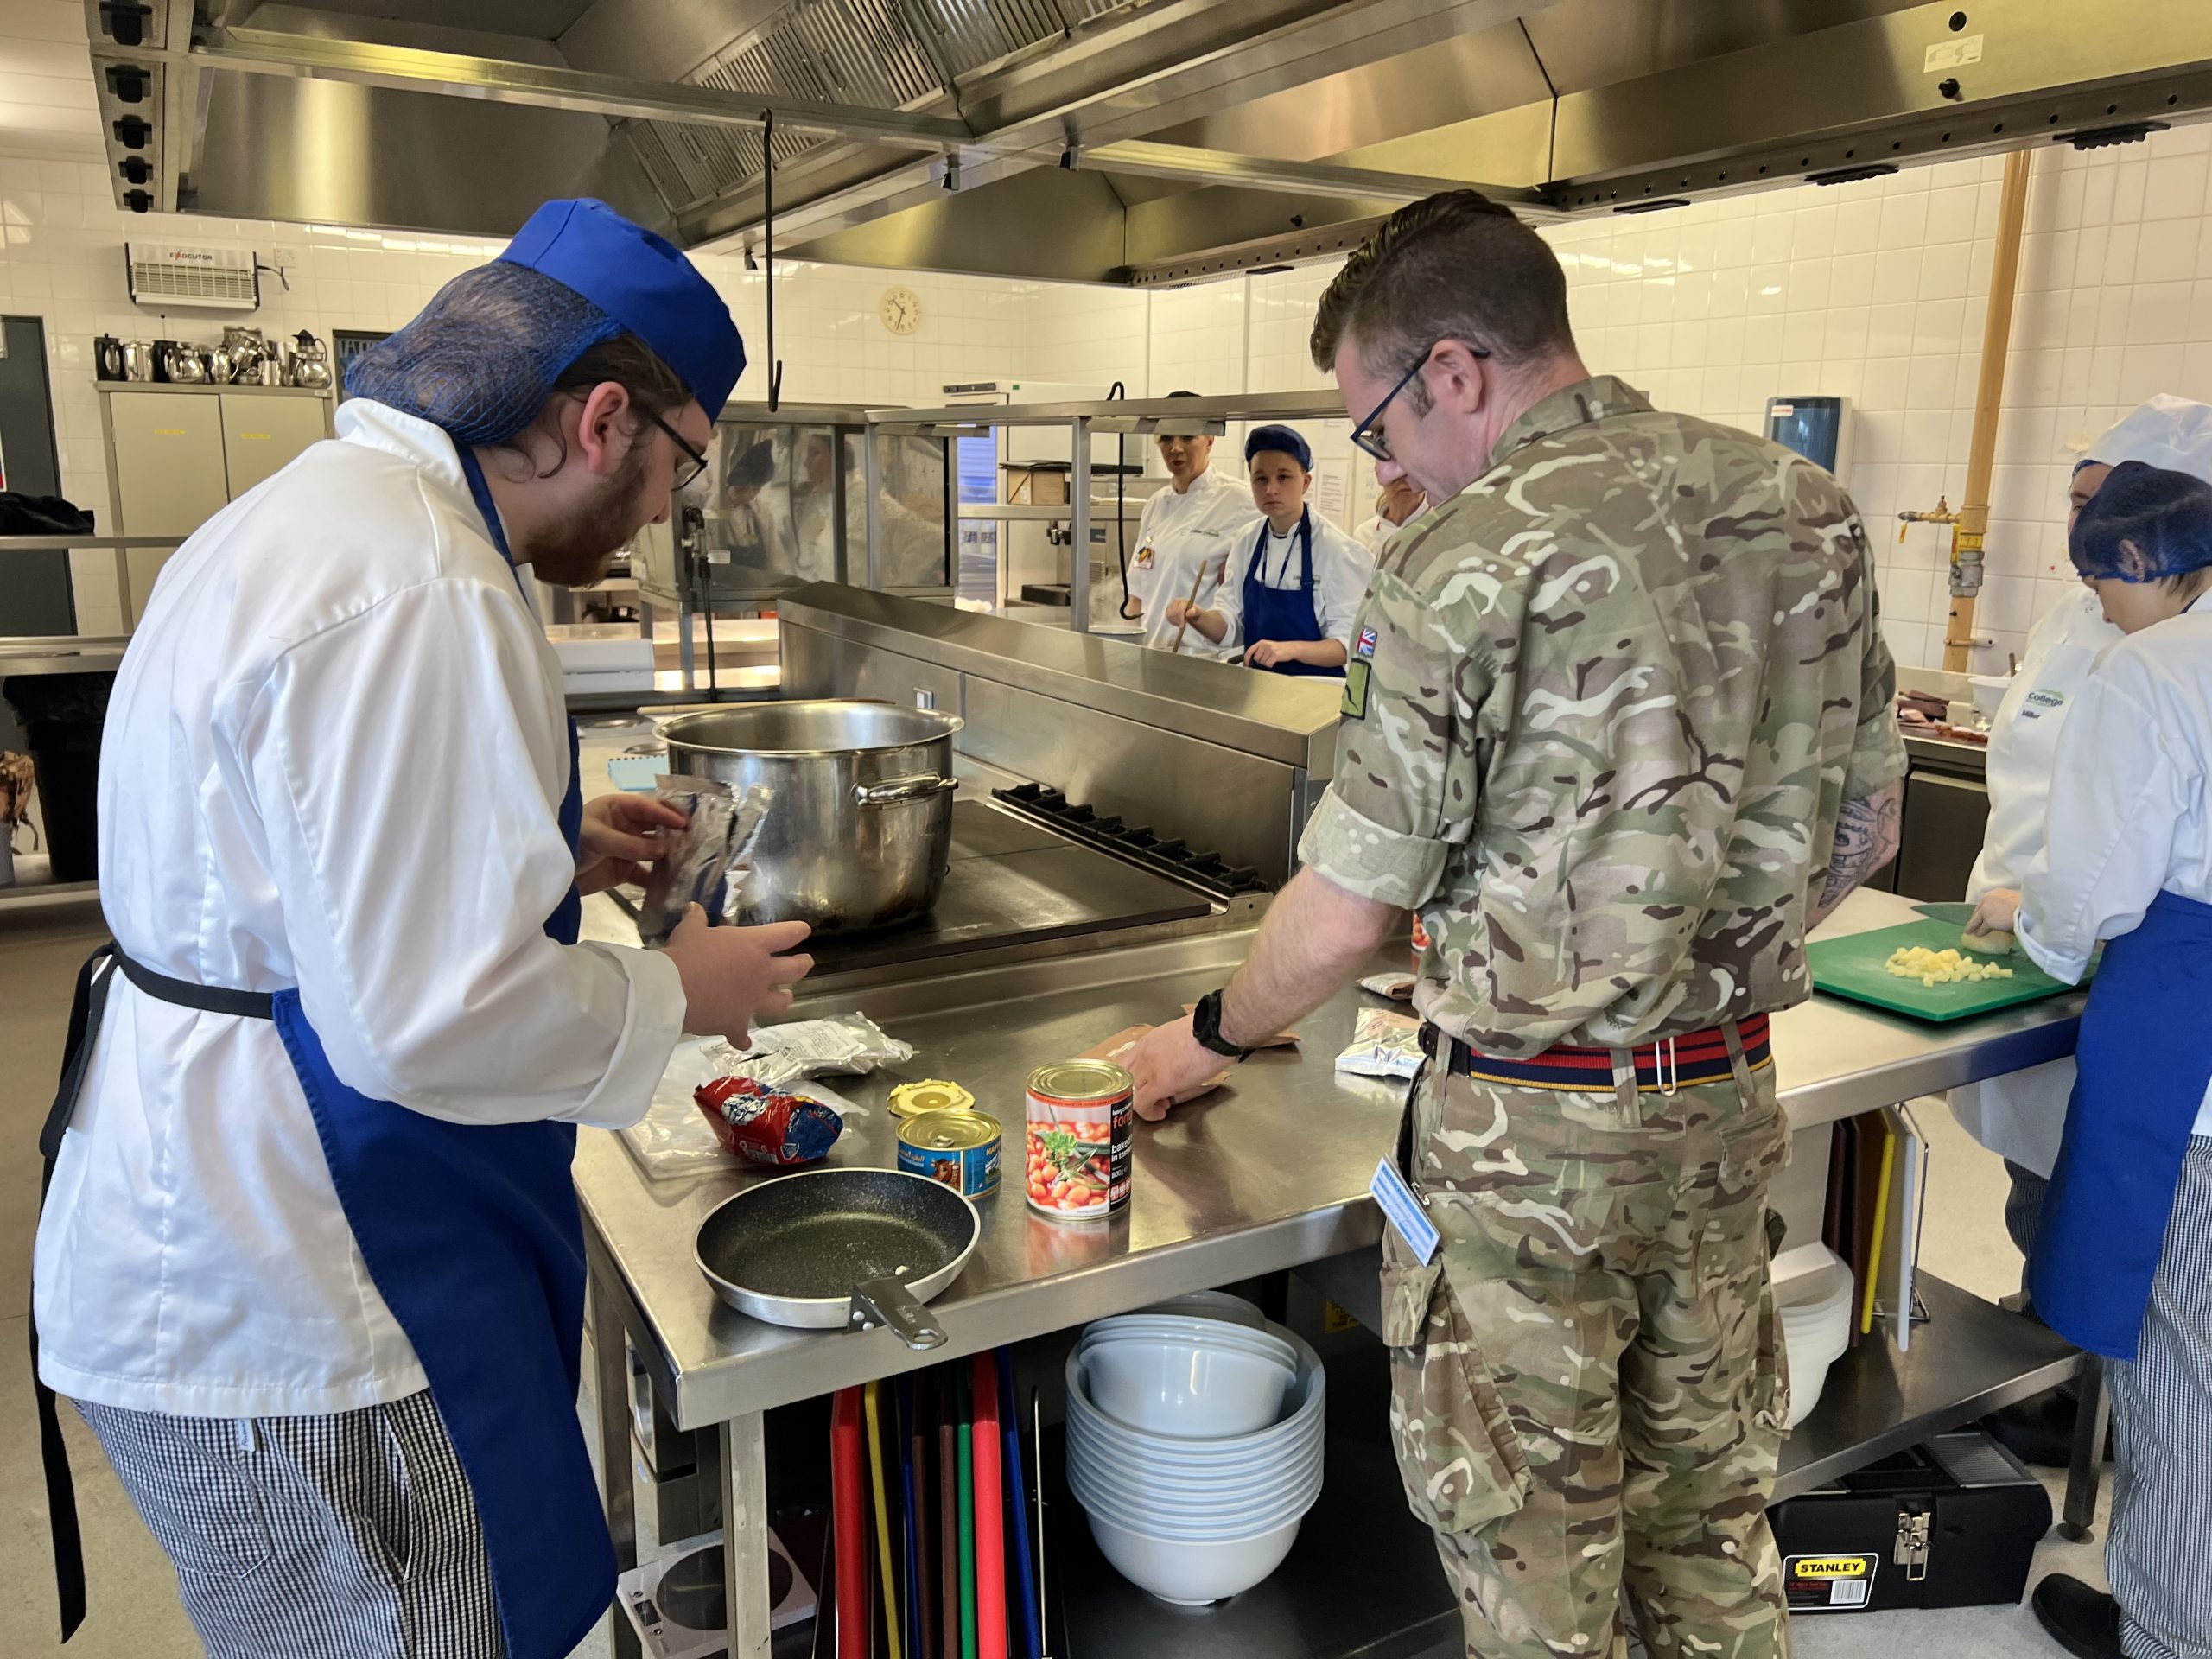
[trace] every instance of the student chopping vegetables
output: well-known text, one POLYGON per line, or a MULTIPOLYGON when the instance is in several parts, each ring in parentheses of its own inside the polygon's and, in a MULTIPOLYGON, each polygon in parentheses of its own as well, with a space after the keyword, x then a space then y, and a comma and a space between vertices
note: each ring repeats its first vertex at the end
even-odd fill
POLYGON ((2107 1556, 2112 1597, 2059 1574, 2036 1588, 2037 1614, 2073 1653, 2156 1659, 2212 1652, 2212 1578, 2192 1562, 2212 1445, 2212 484, 2132 461, 2114 467, 2076 517, 2069 542, 2072 560, 2123 637, 2081 686, 2059 739, 2044 844, 2017 888, 1998 888, 1980 900, 1969 933, 2010 932, 2040 968, 2070 982, 2082 979, 2101 940, 2106 950, 2079 1028, 2076 1077, 2058 1157, 2030 1253, 2028 1287, 2037 1314, 2067 1339, 2107 1358, 2118 1463, 2107 1556))
MULTIPOLYGON (((583 585, 703 467, 713 421, 743 368, 742 346, 724 302, 679 251, 590 200, 543 206, 497 260, 454 278, 413 321, 354 360, 336 433, 213 517, 166 564, 123 662, 107 718, 100 775, 100 900, 115 937, 80 976, 62 1087, 43 1144, 51 1163, 35 1265, 39 1377, 76 1403, 176 1571, 184 1604, 213 1659, 562 1659, 609 1605, 615 1561, 575 1412, 585 1263, 570 1166, 577 1123, 621 1128, 641 1117, 681 1031, 742 1037, 751 1019, 787 1006, 804 926, 712 927, 695 911, 660 953, 579 942, 580 893, 634 876, 682 815, 620 795, 583 807, 560 668, 525 592, 527 579, 583 585)), ((54 1393, 40 1399, 66 1635, 84 1595, 54 1393)))
POLYGON ((1374 555, 1312 510, 1306 500, 1313 481, 1311 446, 1290 426, 1268 425, 1252 430, 1244 447, 1253 500, 1263 520, 1250 531, 1209 607, 1184 598, 1169 601, 1168 620, 1188 625, 1212 644, 1242 651, 1246 666, 1290 675, 1341 677, 1351 647, 1357 612, 1374 570, 1374 555))

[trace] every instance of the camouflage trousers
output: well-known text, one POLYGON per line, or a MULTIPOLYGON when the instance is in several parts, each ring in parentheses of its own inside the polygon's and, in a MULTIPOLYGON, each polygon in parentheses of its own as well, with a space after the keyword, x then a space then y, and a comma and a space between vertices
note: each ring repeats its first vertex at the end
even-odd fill
POLYGON ((1618 1659, 1633 1628, 1654 1659, 1787 1659, 1789 1647, 1778 1557, 1764 1515, 1787 1416, 1787 1390, 1769 1271, 1764 1197, 1789 1147, 1770 1069, 1751 1073, 1738 1058, 1734 1080, 1681 1088, 1678 1094, 1560 1092, 1476 1082, 1431 1065, 1413 1087, 1410 1173, 1446 1242, 1425 1268, 1386 1227, 1383 1274, 1384 1339, 1392 1347, 1394 1439, 1410 1506, 1434 1529, 1443 1564, 1460 1598, 1467 1654, 1488 1659, 1618 1659))

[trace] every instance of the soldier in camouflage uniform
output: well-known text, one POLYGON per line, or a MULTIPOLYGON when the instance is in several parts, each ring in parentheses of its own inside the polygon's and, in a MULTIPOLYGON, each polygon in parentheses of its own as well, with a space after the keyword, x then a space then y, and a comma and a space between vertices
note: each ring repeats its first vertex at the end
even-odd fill
POLYGON ((1429 1522, 1462 1603, 1468 1652, 1498 1659, 1624 1655, 1630 1625, 1656 1658, 1769 1659, 1789 1652, 1779 1564, 1764 1516, 1787 1413, 1764 1200, 1789 1145, 1765 1041, 1765 1015, 1805 998, 1804 932, 1891 853, 1904 759, 1891 715, 1894 671, 1878 630, 1869 543, 1855 508, 1827 472, 1767 441, 1655 410, 1633 389, 1585 369, 1567 331, 1563 278, 1541 239, 1471 192, 1403 209, 1352 259, 1321 304, 1314 359, 1335 369, 1367 446, 1437 503, 1383 551, 1356 636, 1334 777, 1300 846, 1306 868, 1278 898, 1248 964, 1186 1024, 1158 1031, 1131 1058, 1147 1116, 1236 1046, 1319 1005, 1415 911, 1427 937, 1415 998, 1432 1060, 1413 1089, 1404 1170, 1443 1243, 1427 1263, 1386 1230, 1383 1336, 1393 1350, 1393 1426, 1409 1503, 1429 1522))

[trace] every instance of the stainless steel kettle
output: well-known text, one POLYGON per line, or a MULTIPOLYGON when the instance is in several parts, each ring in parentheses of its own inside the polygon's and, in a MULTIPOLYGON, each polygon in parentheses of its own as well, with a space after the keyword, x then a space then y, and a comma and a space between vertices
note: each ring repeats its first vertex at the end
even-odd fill
POLYGON ((168 380, 177 384, 202 384, 209 379, 208 363, 196 346, 181 345, 172 348, 167 358, 165 367, 168 380))
POLYGON ((287 378, 292 385, 315 390, 327 389, 332 385, 333 378, 327 345, 305 329, 296 335, 296 348, 289 356, 287 378))

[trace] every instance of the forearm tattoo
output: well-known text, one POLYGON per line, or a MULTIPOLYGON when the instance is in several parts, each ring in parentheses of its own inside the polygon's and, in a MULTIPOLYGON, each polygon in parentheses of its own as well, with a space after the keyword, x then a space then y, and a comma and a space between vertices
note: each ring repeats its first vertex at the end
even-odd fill
POLYGON ((1902 785, 1892 784, 1868 798, 1847 802, 1840 811, 1832 856, 1816 906, 1822 912, 1829 911, 1893 856, 1898 845, 1902 799, 1902 785))

